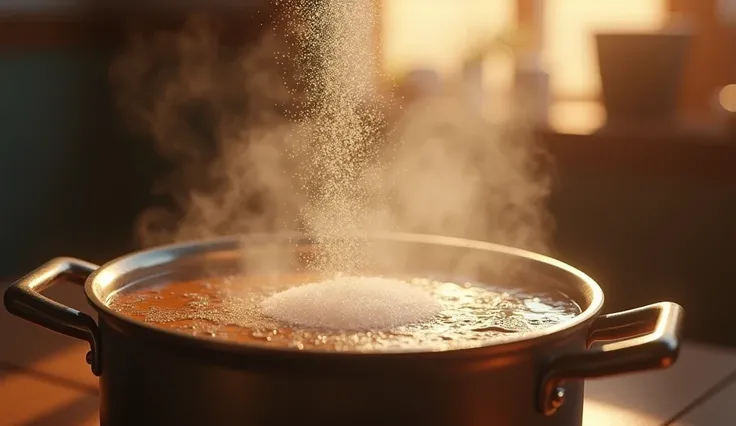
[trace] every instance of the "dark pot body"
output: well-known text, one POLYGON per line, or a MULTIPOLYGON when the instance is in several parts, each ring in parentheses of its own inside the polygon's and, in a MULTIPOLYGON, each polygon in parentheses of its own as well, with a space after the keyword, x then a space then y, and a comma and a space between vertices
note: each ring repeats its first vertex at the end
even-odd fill
MULTIPOLYGON (((567 265, 538 255, 484 243, 433 237, 402 235, 375 239, 395 249, 382 268, 396 271, 397 257, 403 272, 417 273, 431 265, 437 270, 492 281, 500 278, 493 271, 522 278, 534 270, 535 280, 560 287, 580 304, 584 311, 571 322, 483 346, 435 352, 340 353, 251 346, 167 330, 124 317, 105 304, 112 293, 132 283, 161 281, 166 274, 195 276, 227 270, 240 255, 244 240, 229 239, 167 247, 122 257, 99 268, 79 260, 63 258, 53 260, 11 286, 4 297, 7 310, 46 327, 90 342, 89 364, 100 379, 100 417, 102 426, 139 425, 238 425, 271 426, 292 424, 468 426, 483 425, 566 426, 582 424, 584 378, 670 366, 678 354, 681 308, 673 303, 662 303, 625 312, 601 316, 602 293, 592 280, 567 265), (59 305, 39 294, 60 276, 85 283, 86 294, 100 315, 97 323, 81 312, 59 305), (468 253, 482 254, 469 263, 468 253), (510 273, 509 264, 520 266, 510 273)), ((248 247, 261 247, 250 254, 247 270, 293 270, 266 253, 282 253, 283 246, 307 243, 269 239, 246 239, 248 247)))
POLYGON ((537 425, 564 426, 581 424, 583 400, 583 382, 568 383, 565 389, 565 403, 554 416, 545 416, 535 407, 542 368, 552 362, 549 355, 584 351, 587 333, 583 329, 561 341, 538 346, 534 350, 500 355, 441 358, 413 355, 377 363, 367 359, 333 359, 319 356, 312 358, 289 357, 269 359, 236 355, 216 355, 168 342, 140 339, 133 330, 119 329, 102 317, 101 325, 103 373, 100 377, 101 426, 133 425, 289 425, 297 423, 329 425, 439 426, 462 425, 537 425))

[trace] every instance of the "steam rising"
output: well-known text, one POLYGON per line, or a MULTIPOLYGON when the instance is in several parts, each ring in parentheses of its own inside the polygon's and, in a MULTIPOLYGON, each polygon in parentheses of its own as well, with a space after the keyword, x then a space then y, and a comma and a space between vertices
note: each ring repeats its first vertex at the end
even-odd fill
POLYGON ((278 30, 267 31, 254 46, 237 50, 222 48, 215 25, 203 18, 193 18, 182 31, 135 37, 111 69, 121 108, 132 123, 152 137, 160 154, 175 164, 174 172, 154 190, 171 197, 174 206, 153 208, 140 216, 138 235, 143 245, 239 233, 301 230, 317 238, 327 249, 318 266, 324 270, 349 272, 360 267, 365 244, 345 243, 339 236, 374 231, 407 231, 466 237, 545 252, 550 223, 545 207, 550 183, 521 107, 515 105, 513 118, 503 125, 488 123, 459 92, 435 96, 408 105, 389 121, 388 112, 398 108, 374 85, 378 54, 371 42, 375 21, 372 1, 360 0, 286 1, 292 13, 278 30))
POLYGON ((222 48, 216 27, 207 19, 195 17, 178 33, 159 33, 152 37, 134 36, 126 52, 120 56, 111 69, 111 77, 117 88, 119 103, 131 123, 151 136, 159 153, 175 165, 173 172, 154 189, 155 193, 171 195, 175 208, 153 208, 143 213, 139 222, 138 235, 143 245, 147 246, 169 242, 246 232, 270 232, 293 228, 300 208, 305 202, 299 191, 299 156, 284 155, 295 151, 294 123, 286 119, 283 110, 292 97, 282 78, 283 66, 278 64, 274 52, 283 47, 283 42, 268 34, 252 47, 235 50, 222 48))

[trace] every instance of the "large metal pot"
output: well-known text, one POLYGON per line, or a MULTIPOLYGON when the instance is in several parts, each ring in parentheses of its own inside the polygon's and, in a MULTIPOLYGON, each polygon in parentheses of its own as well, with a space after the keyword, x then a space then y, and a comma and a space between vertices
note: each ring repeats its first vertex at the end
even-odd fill
POLYGON ((455 426, 488 425, 580 425, 582 421, 584 379, 671 366, 678 354, 682 307, 665 302, 615 314, 599 315, 603 302, 603 292, 591 278, 566 264, 547 257, 494 244, 443 237, 393 234, 373 236, 365 255, 372 257, 373 272, 423 275, 440 274, 497 283, 554 287, 572 297, 583 309, 572 321, 535 332, 518 333, 480 347, 435 352, 345 353, 251 346, 167 330, 127 318, 107 306, 110 294, 133 283, 137 285, 237 271, 286 273, 303 269, 303 256, 320 248, 306 237, 290 235, 262 235, 218 239, 161 247, 124 256, 101 266, 70 258, 56 258, 10 286, 3 299, 9 312, 45 327, 90 342, 87 360, 100 383, 100 416, 102 425, 283 425, 298 422, 329 425, 432 425, 455 426), (99 315, 97 323, 87 315, 46 298, 40 293, 60 279, 67 279, 85 285, 86 296, 99 315))

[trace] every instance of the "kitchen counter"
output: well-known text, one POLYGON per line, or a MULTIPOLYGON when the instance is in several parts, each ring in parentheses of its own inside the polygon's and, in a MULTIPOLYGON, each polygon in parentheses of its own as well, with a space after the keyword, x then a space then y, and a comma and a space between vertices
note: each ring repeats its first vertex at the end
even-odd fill
POLYGON ((551 105, 548 122, 538 127, 537 134, 543 145, 553 156, 560 170, 595 176, 625 176, 629 178, 650 179, 672 178, 685 181, 715 183, 733 183, 736 179, 736 168, 732 167, 736 159, 736 134, 723 122, 713 118, 685 117, 671 123, 647 126, 637 126, 606 123, 606 111, 599 102, 556 102, 551 105))

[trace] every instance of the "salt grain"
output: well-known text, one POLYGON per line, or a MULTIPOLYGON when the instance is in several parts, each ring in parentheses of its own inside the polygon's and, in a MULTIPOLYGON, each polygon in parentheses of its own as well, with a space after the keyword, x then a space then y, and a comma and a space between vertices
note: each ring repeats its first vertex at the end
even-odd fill
POLYGON ((309 328, 318 328, 338 330, 376 330, 387 329, 429 320, 441 311, 442 306, 432 295, 423 290, 404 281, 377 277, 343 277, 294 287, 273 295, 260 304, 263 314, 283 323, 309 328))

